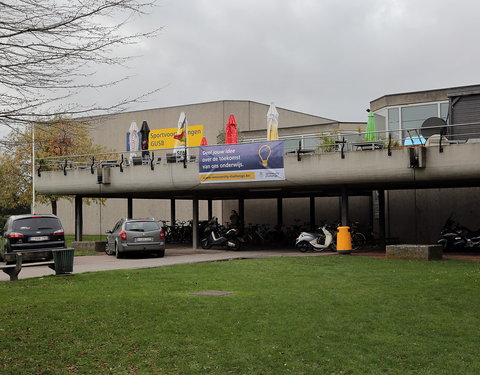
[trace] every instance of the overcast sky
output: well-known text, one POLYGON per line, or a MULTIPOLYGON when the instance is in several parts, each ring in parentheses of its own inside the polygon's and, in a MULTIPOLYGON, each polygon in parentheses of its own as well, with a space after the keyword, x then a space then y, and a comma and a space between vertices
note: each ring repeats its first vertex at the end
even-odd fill
MULTIPOLYGON (((130 81, 102 94, 111 97, 132 96, 152 89, 163 88, 145 103, 130 108, 131 110, 161 107, 228 99, 251 100, 268 104, 273 101, 277 106, 343 121, 366 121, 366 110, 370 101, 386 94, 476 84, 480 84, 480 51, 478 37, 480 33, 480 1, 476 0, 158 0, 158 5, 152 14, 142 18, 136 26, 146 27, 155 25, 164 27, 158 37, 131 48, 131 53, 143 56, 132 61, 130 73, 136 75, 130 81)), ((107 74, 117 74, 116 70, 110 70, 107 74)))

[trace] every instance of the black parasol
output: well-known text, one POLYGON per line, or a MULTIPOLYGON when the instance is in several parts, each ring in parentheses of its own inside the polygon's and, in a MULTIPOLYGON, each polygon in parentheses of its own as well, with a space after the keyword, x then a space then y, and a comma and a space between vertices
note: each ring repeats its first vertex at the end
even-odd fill
POLYGON ((143 121, 140 131, 139 130, 141 148, 143 157, 149 155, 148 150, 148 139, 150 131, 149 127, 146 121, 143 121))

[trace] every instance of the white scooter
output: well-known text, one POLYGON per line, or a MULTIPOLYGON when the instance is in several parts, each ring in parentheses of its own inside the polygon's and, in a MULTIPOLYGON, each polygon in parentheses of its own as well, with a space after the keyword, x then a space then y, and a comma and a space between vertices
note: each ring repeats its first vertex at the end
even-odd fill
POLYGON ((319 252, 324 251, 331 250, 335 250, 335 243, 334 238, 337 236, 333 234, 328 230, 327 225, 323 225, 323 227, 317 228, 322 230, 322 232, 317 233, 301 232, 296 241, 295 246, 302 252, 311 251, 311 250, 319 252))

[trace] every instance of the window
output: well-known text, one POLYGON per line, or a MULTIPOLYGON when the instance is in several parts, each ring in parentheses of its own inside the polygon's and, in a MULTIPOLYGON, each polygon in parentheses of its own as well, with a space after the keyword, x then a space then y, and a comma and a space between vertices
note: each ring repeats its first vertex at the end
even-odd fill
POLYGON ((393 138, 398 138, 398 134, 397 131, 400 130, 399 115, 399 109, 397 108, 389 108, 388 111, 388 128, 391 133, 393 138))
POLYGON ((440 116, 443 120, 447 122, 449 107, 449 103, 441 103, 440 106, 440 116))
MULTIPOLYGON (((401 108, 402 124, 401 122, 403 132, 402 133, 402 139, 409 137, 408 129, 419 129, 422 125, 425 120, 431 117, 438 117, 438 108, 437 104, 428 104, 426 105, 422 105, 405 107, 401 108)), ((416 134, 414 131, 410 133, 416 134)))
MULTIPOLYGON (((384 116, 377 113, 376 112, 374 117, 375 123, 375 127, 376 131, 383 132, 385 132, 386 128, 386 119, 384 116)), ((380 134, 379 133, 379 137, 384 137, 384 133, 380 134)))
POLYGON ((135 221, 133 222, 127 222, 125 225, 125 230, 130 231, 139 231, 139 232, 159 230, 160 228, 158 223, 153 221, 135 221))
POLYGON ((50 229, 53 231, 62 229, 59 219, 55 218, 47 217, 28 217, 26 218, 18 219, 13 222, 12 229, 14 231, 20 231, 25 230, 36 231, 44 229, 50 229))

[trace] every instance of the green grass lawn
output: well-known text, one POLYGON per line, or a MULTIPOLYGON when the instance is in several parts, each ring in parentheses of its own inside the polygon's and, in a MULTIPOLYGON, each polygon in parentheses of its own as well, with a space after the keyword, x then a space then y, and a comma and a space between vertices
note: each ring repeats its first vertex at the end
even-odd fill
POLYGON ((354 374, 480 374, 479 348, 480 342, 480 262, 463 261, 414 262, 343 256, 281 258, 182 265, 143 270, 119 271, 51 277, 0 283, 1 312, 0 317, 0 373, 16 375, 51 374, 354 374), (235 291, 233 295, 218 297, 188 295, 205 290, 235 291))

